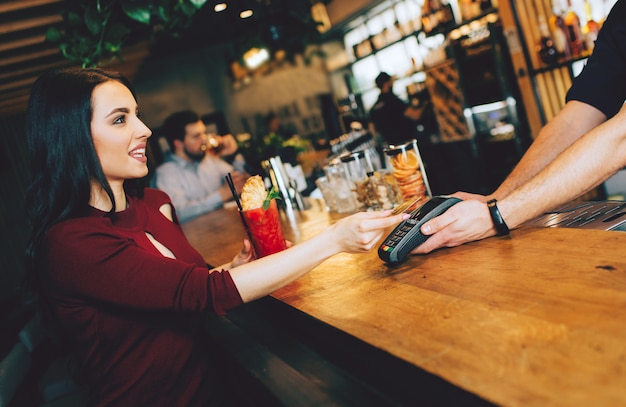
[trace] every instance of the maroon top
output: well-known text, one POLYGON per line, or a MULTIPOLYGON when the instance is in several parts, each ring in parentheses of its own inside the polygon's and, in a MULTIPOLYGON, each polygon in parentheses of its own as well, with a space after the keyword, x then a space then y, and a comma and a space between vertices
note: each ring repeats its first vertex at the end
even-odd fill
POLYGON ((209 271, 203 258, 188 242, 177 222, 173 223, 160 213, 159 206, 171 202, 164 192, 147 188, 143 199, 129 197, 129 208, 112 216, 93 208, 88 216, 64 221, 51 228, 46 239, 47 267, 44 271, 44 285, 59 322, 72 341, 90 388, 90 404, 98 406, 176 406, 199 406, 206 403, 214 386, 210 383, 216 369, 208 359, 207 349, 199 340, 200 319, 204 310, 222 314, 243 303, 228 271, 209 271), (176 259, 165 258, 146 237, 147 232, 175 254, 176 259))

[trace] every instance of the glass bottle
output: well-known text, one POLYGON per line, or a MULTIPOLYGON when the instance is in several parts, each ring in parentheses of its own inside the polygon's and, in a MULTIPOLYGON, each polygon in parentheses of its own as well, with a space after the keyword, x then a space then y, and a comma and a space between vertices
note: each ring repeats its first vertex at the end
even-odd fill
POLYGON ((428 34, 433 31, 438 23, 436 16, 434 12, 432 1, 428 0, 425 0, 422 5, 421 12, 421 18, 422 28, 425 33, 428 34))
POLYGON ((480 7, 481 11, 485 12, 483 11, 491 10, 493 7, 491 0, 480 0, 480 7))
POLYGON ((568 40, 571 52, 573 57, 577 57, 581 55, 584 50, 584 46, 580 20, 578 16, 571 6, 571 1, 569 0, 567 2, 568 9, 564 17, 565 26, 567 27, 568 40))
POLYGON ((548 29, 547 22, 545 16, 539 14, 538 21, 540 34, 540 38, 538 43, 536 49, 542 62, 546 64, 552 64, 558 61, 559 57, 559 53, 552 38, 548 29))
POLYGON ((440 8, 440 24, 444 26, 447 30, 450 26, 455 24, 455 20, 453 11, 451 5, 449 1, 444 1, 440 3, 441 10, 440 8))
POLYGON ((567 30, 561 11, 558 7, 553 7, 553 13, 550 19, 550 27, 554 44, 560 56, 567 58, 571 57, 571 52, 568 39, 567 30))
POLYGON ((585 0, 584 5, 586 17, 586 22, 582 29, 582 33, 584 41, 585 49, 587 51, 592 51, 594 47, 595 40, 596 40, 601 27, 600 24, 593 19, 591 6, 588 0, 585 0))

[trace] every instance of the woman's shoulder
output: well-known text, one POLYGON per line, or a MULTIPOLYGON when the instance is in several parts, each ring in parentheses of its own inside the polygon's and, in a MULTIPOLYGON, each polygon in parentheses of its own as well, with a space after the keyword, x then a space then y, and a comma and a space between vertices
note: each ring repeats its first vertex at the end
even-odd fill
POLYGON ((56 248, 63 246, 66 247, 75 247, 84 246, 85 241, 95 236, 100 235, 110 229, 111 225, 110 219, 105 216, 86 216, 67 219, 53 225, 46 234, 46 245, 56 248))
POLYGON ((171 204, 171 200, 168 194, 161 190, 153 188, 145 188, 144 191, 143 197, 141 200, 147 205, 154 208, 160 208, 164 204, 171 204))

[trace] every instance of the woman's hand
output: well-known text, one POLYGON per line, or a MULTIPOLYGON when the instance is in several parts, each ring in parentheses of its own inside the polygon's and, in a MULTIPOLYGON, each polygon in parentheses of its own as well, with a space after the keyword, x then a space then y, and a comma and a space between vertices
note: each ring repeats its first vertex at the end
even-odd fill
POLYGON ((256 258, 254 251, 250 242, 248 239, 244 239, 242 248, 240 252, 234 257, 231 263, 232 268, 248 263, 252 261, 256 258))
POLYGON ((371 250, 383 235, 386 228, 394 226, 411 215, 401 214, 390 216, 391 211, 383 212, 367 212, 357 213, 340 220, 320 233, 307 240, 293 246, 286 250, 261 258, 249 264, 244 264, 231 270, 231 276, 244 302, 248 302, 268 294, 298 278, 315 267, 328 258, 340 252, 361 253, 371 250))
POLYGON ((383 236, 387 228, 394 226, 411 215, 402 213, 390 217, 391 211, 387 211, 369 212, 360 212, 340 220, 333 225, 329 230, 333 239, 338 245, 339 251, 351 253, 361 253, 370 251, 379 241, 383 236))

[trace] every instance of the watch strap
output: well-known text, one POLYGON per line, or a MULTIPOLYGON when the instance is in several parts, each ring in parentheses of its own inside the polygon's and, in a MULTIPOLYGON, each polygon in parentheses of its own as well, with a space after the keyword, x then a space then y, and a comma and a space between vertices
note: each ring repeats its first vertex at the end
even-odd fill
POLYGON ((487 204, 490 214, 492 220, 497 232, 496 236, 504 236, 509 234, 510 232, 509 228, 505 222, 497 206, 497 199, 492 199, 487 202, 487 204))

